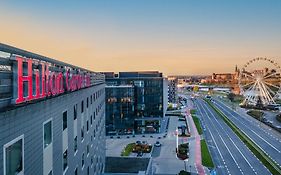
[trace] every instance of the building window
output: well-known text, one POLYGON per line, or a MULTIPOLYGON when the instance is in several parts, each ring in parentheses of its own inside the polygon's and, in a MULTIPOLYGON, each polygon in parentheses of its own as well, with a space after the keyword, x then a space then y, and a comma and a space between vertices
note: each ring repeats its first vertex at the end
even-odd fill
POLYGON ((93 166, 93 156, 91 156, 91 166, 93 166))
POLYGON ((63 112, 63 129, 64 131, 67 127, 67 111, 63 112))
POLYGON ((89 98, 87 96, 87 109, 89 105, 89 98))
POLYGON ((63 170, 65 171, 67 168, 68 164, 67 163, 68 159, 68 155, 67 150, 63 153, 63 170))
POLYGON ((74 139, 74 150, 75 154, 77 150, 77 143, 78 145, 77 140, 77 135, 74 139))
POLYGON ((87 127, 86 125, 87 129, 86 127, 88 133, 89 129, 89 123, 88 119, 86 123, 87 127))
POLYGON ((5 145, 4 146, 4 174, 6 175, 23 174, 24 170, 24 139, 23 135, 15 139, 9 143, 5 145))
POLYGON ((77 104, 75 104, 74 107, 74 120, 78 119, 77 118, 77 104))
POLYGON ((84 125, 81 129, 81 139, 83 142, 84 138, 84 125))
POLYGON ((96 117, 96 113, 94 111, 93 115, 94 117, 94 121, 96 117))
POLYGON ((84 111, 84 101, 82 99, 81 106, 81 113, 85 112, 84 111))
POLYGON ((78 175, 78 169, 76 168, 74 172, 74 175, 78 175))
POLYGON ((90 119, 90 123, 92 126, 93 122, 93 116, 91 114, 90 119))
POLYGON ((93 101, 93 100, 92 96, 91 94, 90 99, 91 105, 93 101))
POLYGON ((82 162, 81 160, 82 166, 82 170, 84 167, 84 152, 82 155, 82 162))
POLYGON ((90 173, 90 170, 88 165, 87 170, 87 175, 91 174, 90 173))
POLYGON ((89 155, 90 149, 89 144, 87 144, 87 157, 89 155))
POLYGON ((44 138, 44 148, 48 147, 48 144, 49 146, 52 142, 52 121, 48 121, 47 123, 44 123, 44 132, 43 130, 44 134, 43 132, 44 138))

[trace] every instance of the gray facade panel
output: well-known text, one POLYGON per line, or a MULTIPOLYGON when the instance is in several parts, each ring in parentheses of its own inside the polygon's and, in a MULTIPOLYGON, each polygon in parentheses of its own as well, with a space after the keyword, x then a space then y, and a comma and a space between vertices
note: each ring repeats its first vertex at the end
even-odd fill
POLYGON ((70 175, 74 173, 75 168, 78 167, 78 174, 86 174, 88 165, 90 168, 90 174, 94 174, 95 163, 91 168, 91 155, 102 158, 100 162, 104 165, 105 153, 105 129, 104 122, 105 118, 104 99, 104 84, 101 84, 74 92, 45 100, 14 109, 13 110, 0 113, 0 174, 4 174, 3 161, 3 146, 7 143, 21 135, 24 134, 24 173, 30 175, 38 175, 43 174, 43 123, 52 117, 53 125, 53 175, 63 175, 63 167, 62 128, 63 127, 62 122, 63 111, 67 110, 68 117, 67 121, 68 135, 68 169, 65 173, 70 175), (77 104, 77 123, 78 151, 74 157, 73 117, 74 113, 73 108, 74 104, 77 104), (95 111, 98 106, 102 106, 99 111, 94 120, 92 126, 89 123, 89 132, 86 131, 86 122, 95 111), (84 122, 85 129, 84 140, 82 143, 80 134, 81 122, 84 122), (99 98, 90 103, 90 96, 99 91, 101 92, 99 98), (96 127, 101 128, 96 134, 101 136, 92 140, 91 142, 91 137, 96 127), (85 154, 85 166, 82 173, 81 168, 81 159, 83 151, 85 154), (84 100, 84 121, 81 121, 81 101, 84 100), (94 147, 90 147, 90 156, 87 158, 86 148, 88 143, 94 147), (86 107, 87 102, 87 98, 89 98, 89 108, 86 107), (94 151, 98 148, 99 151, 94 151))

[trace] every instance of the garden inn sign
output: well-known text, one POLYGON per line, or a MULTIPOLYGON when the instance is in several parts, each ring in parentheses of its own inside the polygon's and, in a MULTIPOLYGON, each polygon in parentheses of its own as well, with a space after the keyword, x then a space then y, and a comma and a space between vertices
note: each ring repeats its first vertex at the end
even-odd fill
POLYGON ((29 58, 25 58, 18 56, 13 56, 12 59, 14 63, 13 66, 13 97, 12 104, 20 104, 50 97, 58 96, 58 95, 74 91, 91 86, 91 73, 85 71, 81 71, 80 69, 67 66, 59 66, 49 62, 29 58))

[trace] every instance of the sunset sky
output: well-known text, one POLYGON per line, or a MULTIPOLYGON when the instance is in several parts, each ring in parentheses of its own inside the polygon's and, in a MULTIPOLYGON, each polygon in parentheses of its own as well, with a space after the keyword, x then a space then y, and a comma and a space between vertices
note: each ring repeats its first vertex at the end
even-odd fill
POLYGON ((117 71, 158 70, 166 75, 179 74, 210 74, 214 72, 233 72, 236 64, 240 67, 250 59, 257 57, 266 57, 274 59, 281 65, 281 0, 275 0, 168 0, 98 0, 80 1, 76 0, 46 1, 31 0, 33 1, 12 0, 0 2, 0 42, 73 64, 96 71, 117 71))

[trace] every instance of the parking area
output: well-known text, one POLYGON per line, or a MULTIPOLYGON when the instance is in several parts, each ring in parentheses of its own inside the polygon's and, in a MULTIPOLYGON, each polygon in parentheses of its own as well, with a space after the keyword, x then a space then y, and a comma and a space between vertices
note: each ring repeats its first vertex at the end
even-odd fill
MULTIPOLYGON (((106 140, 106 156, 121 156, 122 149, 123 150, 126 146, 126 145, 130 143, 134 143, 138 142, 150 144, 150 145, 154 146, 154 145, 158 140, 161 144, 161 141, 167 137, 167 133, 164 133, 160 134, 151 134, 139 135, 131 136, 133 135, 125 136, 108 136, 106 140)), ((148 157, 152 154, 148 154, 144 153, 141 157, 148 157)), ((137 153, 133 153, 129 156, 137 157, 137 153)))

